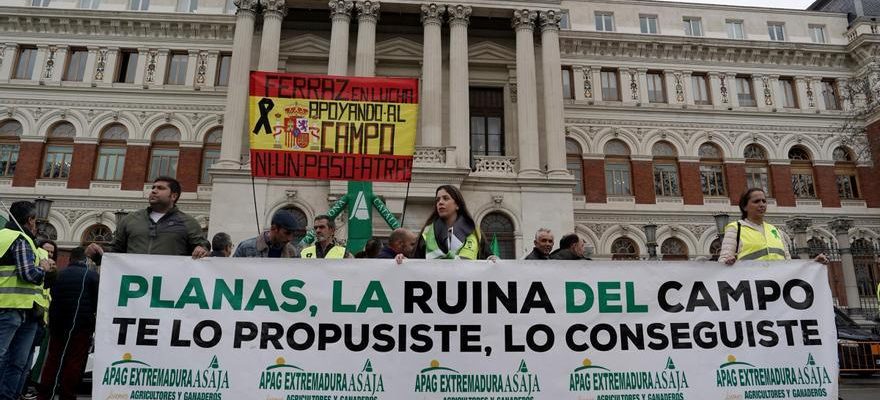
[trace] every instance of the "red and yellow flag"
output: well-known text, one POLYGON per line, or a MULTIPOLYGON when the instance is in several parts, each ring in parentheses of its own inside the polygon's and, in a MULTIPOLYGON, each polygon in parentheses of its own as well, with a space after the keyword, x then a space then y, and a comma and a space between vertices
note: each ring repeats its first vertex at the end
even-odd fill
POLYGON ((265 72, 253 71, 250 78, 249 114, 251 161, 252 174, 257 177, 361 181, 383 181, 410 182, 418 119, 418 80, 409 78, 368 78, 265 72))

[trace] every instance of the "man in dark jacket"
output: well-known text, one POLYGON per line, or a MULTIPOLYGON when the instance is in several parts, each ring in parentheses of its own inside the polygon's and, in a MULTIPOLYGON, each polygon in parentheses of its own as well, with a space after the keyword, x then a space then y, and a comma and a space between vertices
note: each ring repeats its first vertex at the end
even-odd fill
POLYGON ((376 258, 383 259, 395 259, 399 253, 406 257, 410 257, 418 238, 414 233, 405 228, 397 228, 390 234, 388 245, 383 247, 376 258))
POLYGON ((86 263, 85 248, 77 247, 70 253, 70 264, 59 272, 57 279, 51 290, 52 300, 49 311, 49 349, 42 373, 38 395, 38 399, 42 400, 54 398, 53 393, 59 395, 61 400, 76 399, 76 387, 80 380, 88 356, 92 335, 95 331, 99 278, 97 272, 89 269, 86 263))
POLYGON ((535 235, 533 251, 524 258, 527 260, 549 260, 554 242, 554 237, 550 229, 544 228, 539 228, 535 235))
POLYGON ((269 258, 296 258, 297 255, 295 247, 291 242, 293 239, 295 231, 299 230, 303 228, 296 220, 293 214, 287 210, 282 209, 275 212, 272 218, 270 228, 259 236, 242 241, 234 253, 232 257, 269 258))
POLYGON ((585 241, 576 234, 572 233, 564 236, 560 241, 560 248, 550 254, 550 258, 554 260, 585 260, 584 256, 585 246, 585 241))
POLYGON ((230 235, 224 232, 219 232, 213 236, 211 245, 212 247, 210 257, 230 257, 233 253, 233 246, 230 235))
MULTIPOLYGON (((117 227, 110 245, 110 251, 116 253, 152 254, 161 255, 190 255, 194 258, 201 258, 208 255, 210 246, 198 222, 190 216, 177 209, 176 203, 181 194, 181 187, 177 179, 162 176, 155 179, 149 197, 149 207, 132 213, 125 217, 117 227)), ((98 244, 91 244, 86 251, 90 258, 93 254, 103 254, 103 249, 98 244)))

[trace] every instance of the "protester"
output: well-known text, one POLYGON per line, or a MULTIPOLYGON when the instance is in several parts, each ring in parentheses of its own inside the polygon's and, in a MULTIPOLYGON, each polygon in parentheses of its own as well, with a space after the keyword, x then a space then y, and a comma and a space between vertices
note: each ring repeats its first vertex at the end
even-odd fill
MULTIPOLYGON (((749 188, 741 197, 739 201, 739 208, 742 214, 742 219, 728 224, 726 228, 718 261, 730 266, 739 260, 745 261, 750 260, 768 261, 789 260, 791 256, 788 249, 777 228, 764 220, 767 205, 766 196, 763 190, 759 188, 749 188)), ((816 262, 827 263, 827 258, 823 253, 814 258, 816 262)))
POLYGON ((534 244, 534 249, 524 258, 527 260, 549 260, 554 243, 554 237, 550 229, 544 228, 539 228, 535 235, 534 244))
POLYGON ((17 400, 22 391, 28 369, 27 361, 31 356, 36 333, 49 306, 49 297, 43 285, 46 274, 56 270, 54 261, 47 258, 47 253, 43 250, 39 250, 34 241, 34 233, 36 229, 36 208, 33 202, 19 201, 10 205, 8 223, 0 232, 0 294, 0 400, 17 400))
POLYGON ((417 235, 405 228, 397 228, 390 234, 388 245, 384 246, 379 253, 376 258, 385 259, 391 259, 396 258, 399 254, 403 257, 410 257, 415 247, 417 240, 417 235))
POLYGON ((53 394, 58 394, 61 400, 76 400, 76 386, 80 381, 87 358, 92 336, 95 330, 99 279, 98 273, 88 268, 84 247, 77 247, 70 252, 70 264, 59 273, 57 281, 51 290, 53 300, 49 310, 49 345, 48 354, 42 371, 37 399, 46 400, 54 398, 53 394))
POLYGON ((296 252, 295 247, 291 243, 295 231, 301 229, 292 213, 289 211, 282 209, 275 212, 272 218, 270 228, 258 236, 241 242, 232 257, 271 258, 296 258, 296 252))
POLYGON ((302 258, 313 259, 332 259, 353 258, 351 254, 347 251, 345 247, 337 243, 335 237, 336 228, 335 221, 327 215, 318 215, 314 220, 314 227, 316 239, 314 244, 303 249, 300 254, 302 258))
POLYGON ((421 235, 414 251, 413 258, 440 259, 497 259, 489 251, 489 247, 477 228, 473 218, 468 211, 462 194, 456 187, 449 185, 444 185, 437 188, 435 195, 435 205, 432 213, 422 228, 421 235))
MULTIPOLYGON (((48 338, 46 332, 45 320, 41 320, 38 326, 27 362, 28 369, 22 378, 22 393, 21 400, 31 400, 36 398, 36 385, 39 380, 40 370, 44 362, 46 355, 46 349, 48 342, 48 338), (39 347, 39 353, 36 352, 39 347), (36 354, 36 360, 33 358, 36 354)), ((47 258, 57 263, 57 244, 53 241, 48 239, 44 239, 37 242, 38 251, 44 251, 43 255, 47 258)), ((58 270, 45 273, 43 287, 50 290, 58 276, 58 270)))
POLYGON ((224 232, 219 232, 213 236, 211 243, 211 252, 210 257, 230 257, 233 253, 233 246, 230 235, 224 232))
POLYGON ((585 260, 584 254, 585 248, 585 241, 573 232, 562 237, 560 241, 560 248, 550 254, 550 259, 557 260, 585 260))
POLYGON ((383 247, 382 243, 379 239, 372 238, 367 241, 363 250, 355 254, 354 258, 364 258, 371 259, 378 258, 378 256, 383 247))
MULTIPOLYGON (((117 227, 109 251, 116 253, 151 254, 158 255, 191 255, 194 259, 208 256, 210 245, 206 239, 198 222, 177 208, 176 204, 181 194, 181 187, 177 179, 161 176, 154 180, 149 196, 149 207, 132 213, 125 217, 117 227)), ((91 258, 94 253, 101 255, 104 251, 102 247, 93 243, 87 249, 87 256, 91 258)))

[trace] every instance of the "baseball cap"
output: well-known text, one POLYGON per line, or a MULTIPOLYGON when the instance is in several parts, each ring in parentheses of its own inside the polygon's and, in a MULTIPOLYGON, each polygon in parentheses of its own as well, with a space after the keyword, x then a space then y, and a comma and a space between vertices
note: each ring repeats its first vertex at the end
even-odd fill
POLYGON ((271 224, 287 230, 289 231, 293 231, 301 228, 292 213, 286 210, 279 210, 272 216, 271 224))

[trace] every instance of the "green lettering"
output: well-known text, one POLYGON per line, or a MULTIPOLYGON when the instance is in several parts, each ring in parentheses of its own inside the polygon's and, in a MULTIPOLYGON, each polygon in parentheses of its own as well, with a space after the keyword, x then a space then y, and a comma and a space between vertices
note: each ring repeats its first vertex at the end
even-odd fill
POLYGON ((594 294, 592 288, 584 282, 565 282, 566 300, 566 313, 582 313, 586 312, 592 308, 594 300, 594 294), (584 294, 584 301, 577 305, 576 296, 579 292, 584 294))
POLYGON ((268 307, 269 310, 274 311, 278 311, 278 306, 268 281, 264 279, 257 280, 257 282, 245 308, 246 311, 251 311, 258 306, 268 307))
POLYGON ((302 311, 306 308, 307 302, 305 296, 299 292, 292 289, 297 288, 301 289, 304 285, 303 281, 294 279, 285 281, 281 288, 282 296, 293 301, 292 303, 285 302, 280 305, 281 309, 287 312, 294 313, 302 311))
POLYGON ((162 277, 158 276, 153 277, 151 296, 151 300, 150 307, 155 308, 174 308, 174 300, 165 300, 161 299, 162 277))
POLYGON ((356 306, 352 304, 342 304, 342 280, 335 280, 333 283, 333 289, 332 312, 349 313, 356 312, 356 306))
POLYGON ((386 294, 380 282, 374 280, 369 283, 358 308, 357 313, 364 313, 369 308, 381 308, 384 313, 392 313, 392 310, 386 294))
POLYGON ((621 313, 623 309, 621 305, 617 304, 611 304, 611 302, 618 302, 621 300, 621 296, 619 292, 620 288, 620 282, 598 282, 599 313, 621 313), (610 290, 615 290, 615 292, 610 292, 610 290))
POLYGON ((118 307, 126 307, 129 299, 142 297, 148 293, 148 283, 145 277, 134 275, 122 275, 120 282, 120 286, 118 302, 118 307), (132 288, 132 285, 137 285, 137 289, 132 288))
POLYGON ((202 285, 200 279, 196 278, 190 278, 187 283, 179 299, 175 306, 176 309, 181 309, 188 304, 194 304, 198 305, 200 309, 208 309, 208 304, 203 286, 202 285))
POLYGON ((234 290, 230 289, 226 281, 218 278, 215 282, 212 305, 212 310, 220 310, 222 307, 222 302, 225 300, 233 310, 241 310, 241 306, 243 299, 243 279, 238 279, 234 280, 234 290))
POLYGON ((634 282, 625 282, 626 291, 626 295, 627 313, 647 313, 648 309, 647 305, 643 304, 636 304, 634 282))

